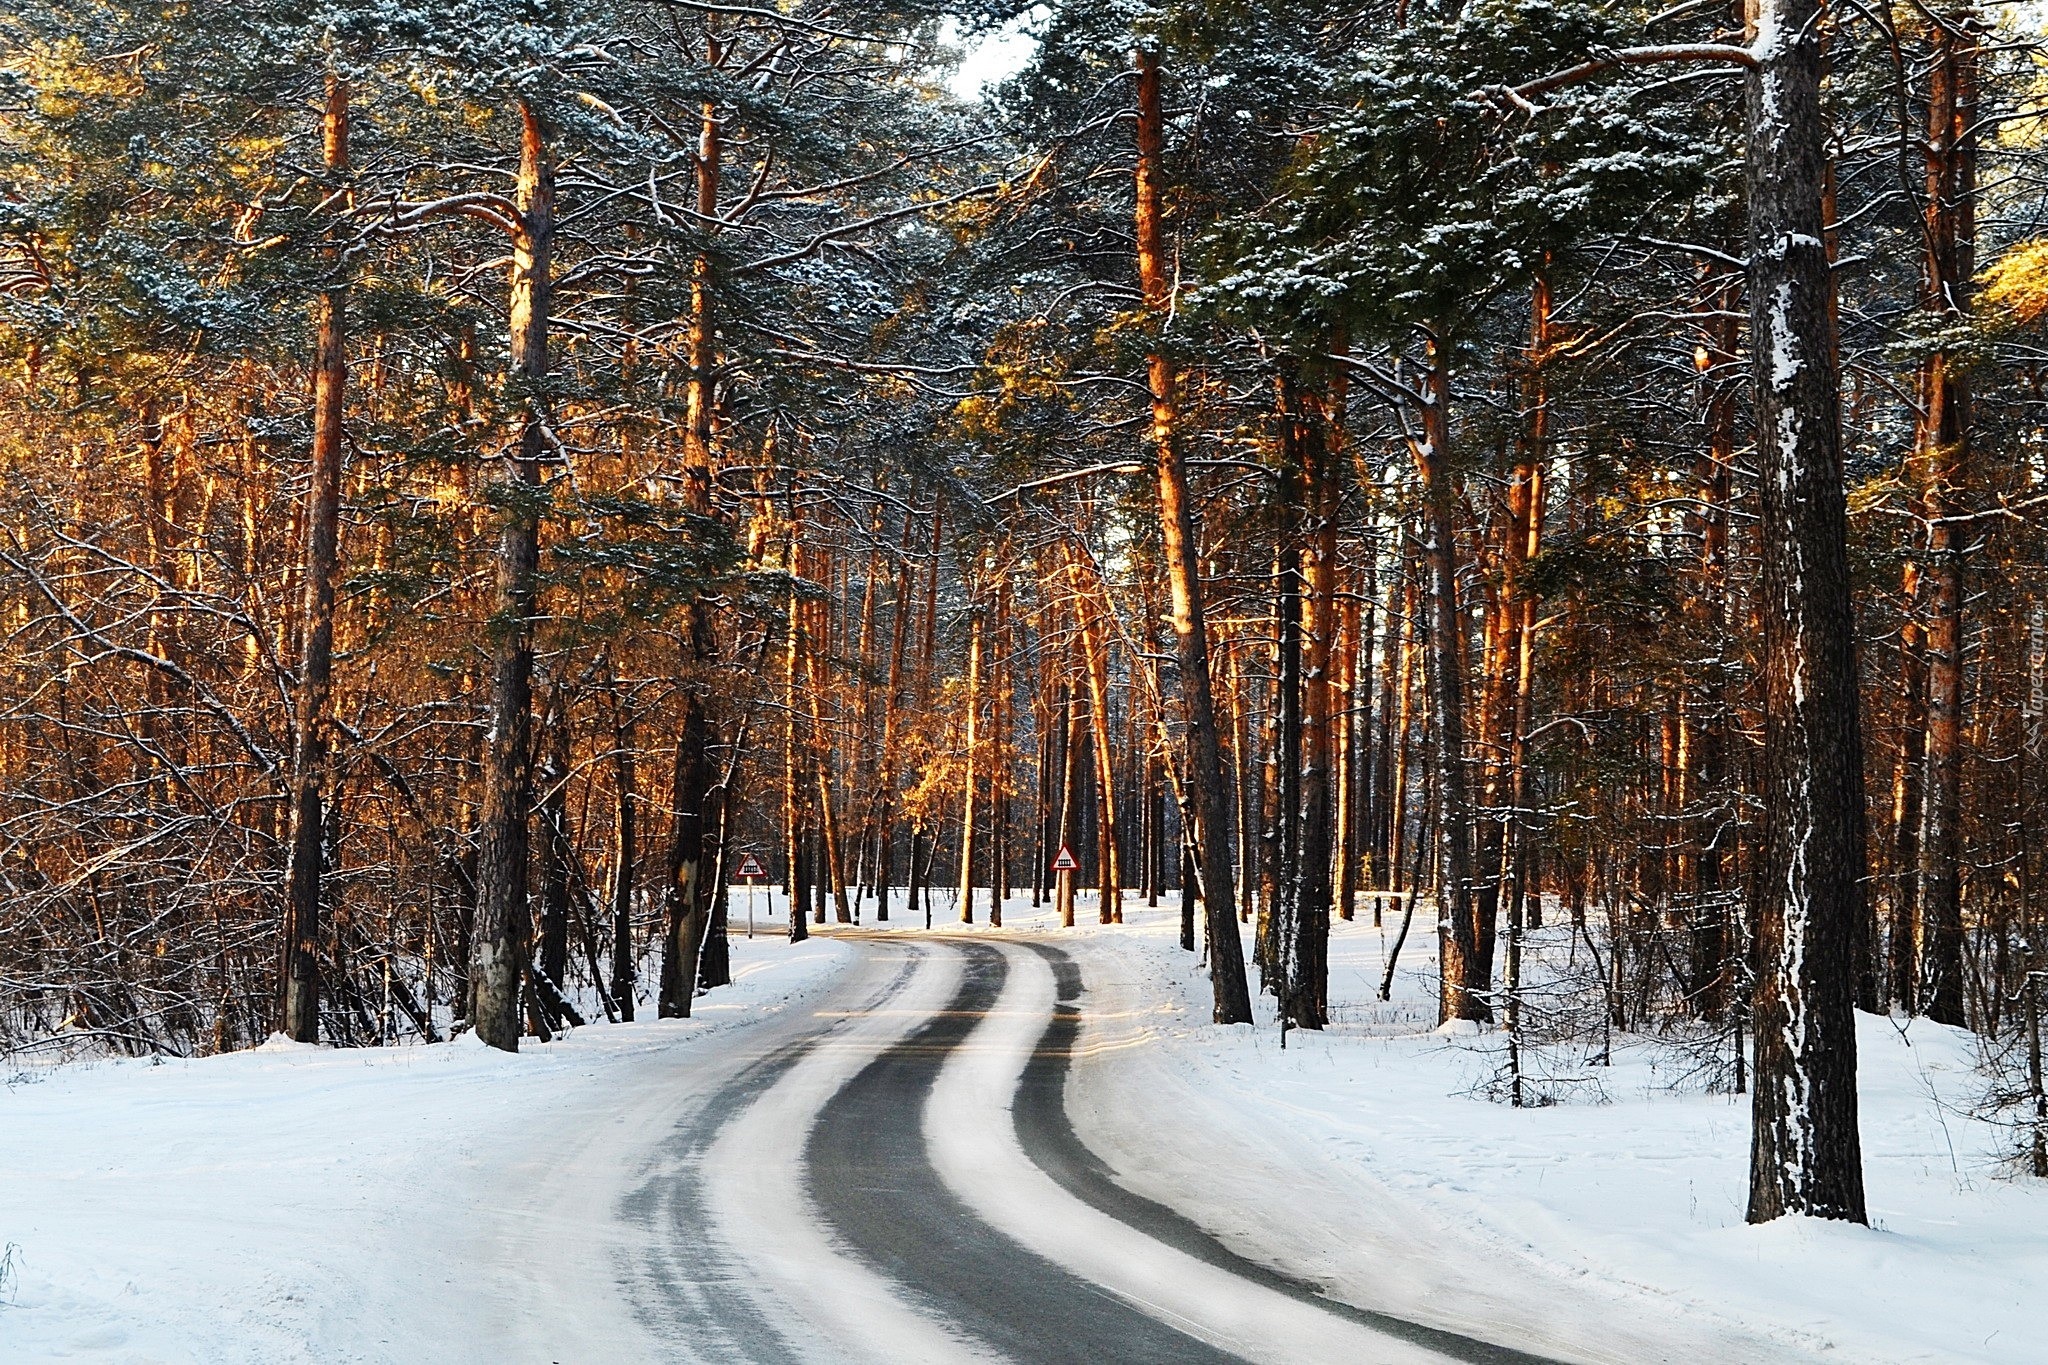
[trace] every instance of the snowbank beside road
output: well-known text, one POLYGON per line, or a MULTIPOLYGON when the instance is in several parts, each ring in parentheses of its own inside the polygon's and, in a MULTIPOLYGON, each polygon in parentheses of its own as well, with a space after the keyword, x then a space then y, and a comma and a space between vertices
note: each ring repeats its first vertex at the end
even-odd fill
MULTIPOLYGON (((1128 908, 1126 926, 1064 931, 1088 982, 1095 1021, 1070 1103, 1085 1134, 1140 1191, 1193 1212, 1248 1253, 1279 1257, 1347 1299, 1538 1349, 1614 1361, 1802 1359, 1815 1352, 1853 1361, 2039 1362, 2048 1339, 2048 1184, 2009 1175, 2000 1131, 1966 1113, 1984 1089, 1969 1035, 1926 1023, 1859 1018, 1864 1139, 1872 1228, 1793 1220, 1753 1229, 1744 1222, 1749 1132, 1747 1097, 1670 1092, 1671 1051, 1624 1037, 1580 1102, 1516 1110, 1478 1095, 1500 1064, 1498 1035, 1444 1037, 1434 1030, 1432 945, 1424 928, 1410 935, 1391 1004, 1374 999, 1393 927, 1383 934, 1362 920, 1336 926, 1330 962, 1334 1027, 1322 1035, 1294 1032, 1281 1052, 1269 997, 1260 998, 1258 1030, 1210 1027, 1207 980, 1176 944, 1177 912, 1128 908), (1223 1170, 1196 1175, 1212 1152, 1191 1149, 1210 1130, 1229 1138, 1223 1170), (1687 1354, 1683 1342, 1719 1339, 1713 1354, 1687 1354)), ((1022 904, 1005 913, 1012 925, 1044 923, 1022 904)))
POLYGON ((12 1247, 13 1283, 0 1297, 0 1361, 331 1362, 378 1360, 520 1361, 543 1358, 504 1336, 522 1324, 543 1324, 592 1352, 577 1359, 647 1359, 631 1308, 621 1302, 604 1236, 616 1236, 611 1199, 631 1172, 552 1159, 594 1128, 662 1122, 655 1084, 692 1065, 726 1064, 751 1031, 824 988, 854 954, 849 944, 819 937, 801 945, 733 938, 735 985, 698 999, 693 1020, 591 1026, 511 1056, 466 1039, 440 1046, 334 1050, 285 1044, 198 1061, 96 1063, 19 1076, 0 1090, 0 1251, 12 1247))

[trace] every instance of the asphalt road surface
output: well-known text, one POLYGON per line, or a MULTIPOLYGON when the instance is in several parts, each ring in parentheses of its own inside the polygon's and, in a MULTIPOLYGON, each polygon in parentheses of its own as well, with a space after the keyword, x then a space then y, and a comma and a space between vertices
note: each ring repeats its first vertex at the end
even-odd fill
POLYGON ((1336 1300, 1317 1285, 1235 1251, 1182 1211, 1136 1192, 1079 1137, 1067 1111, 1069 1073, 1082 1046, 1091 1001, 1083 967, 1061 949, 1024 940, 935 936, 862 938, 860 962, 830 1003, 791 1024, 686 1104, 653 1165, 625 1203, 639 1249, 626 1273, 641 1320, 678 1358, 728 1361, 989 1360, 1054 1363, 1283 1361, 1531 1363, 1551 1358, 1336 1300))

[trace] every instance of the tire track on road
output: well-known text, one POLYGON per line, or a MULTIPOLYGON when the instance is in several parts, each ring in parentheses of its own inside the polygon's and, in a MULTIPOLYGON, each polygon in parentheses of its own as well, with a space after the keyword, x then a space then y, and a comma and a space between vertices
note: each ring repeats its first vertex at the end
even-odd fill
POLYGON ((684 1343, 675 1358, 749 1362, 753 1365, 798 1365, 807 1358, 761 1312, 744 1287, 750 1275, 709 1210, 705 1172, 706 1156, 725 1127, 858 1016, 878 1010, 902 992, 923 959, 923 951, 912 947, 894 976, 856 1008, 842 1012, 831 1023, 752 1062, 686 1112, 661 1147, 664 1164, 623 1200, 625 1217, 647 1233, 647 1249, 631 1282, 636 1312, 653 1331, 684 1343))
POLYGON ((1008 969, 1003 952, 986 944, 952 944, 967 959, 962 983, 948 1007, 873 1061, 827 1103, 806 1144, 805 1161, 811 1197, 853 1253, 898 1284, 928 1312, 1019 1361, 1037 1365, 1099 1365, 1111 1361, 1147 1365, 1222 1365, 1239 1359, 1165 1323, 993 1230, 946 1187, 924 1146, 923 1110, 942 1065, 961 1047, 1001 994, 1008 969))
POLYGON ((1057 984, 1057 999, 1052 1018, 1024 1070, 1012 1112, 1017 1139, 1034 1163, 1066 1191, 1114 1219, 1198 1260, 1386 1335, 1470 1365, 1563 1365, 1558 1361, 1358 1306, 1328 1296, 1320 1287, 1238 1254, 1184 1214, 1135 1193, 1117 1182, 1111 1169, 1078 1137, 1065 1106, 1066 1081, 1080 1033, 1082 982, 1080 968, 1069 953, 1051 945, 1021 941, 1051 965, 1057 984))

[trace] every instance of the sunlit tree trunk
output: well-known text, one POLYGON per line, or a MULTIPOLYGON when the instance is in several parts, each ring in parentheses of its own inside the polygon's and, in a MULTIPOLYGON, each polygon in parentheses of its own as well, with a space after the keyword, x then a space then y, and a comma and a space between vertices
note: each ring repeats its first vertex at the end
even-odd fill
MULTIPOLYGON (((783 705, 784 721, 782 819, 785 884, 789 918, 788 937, 794 943, 808 938, 807 905, 808 882, 805 861, 805 806, 802 790, 803 775, 808 771, 808 749, 803 739, 801 702, 804 634, 802 599, 793 587, 801 572, 800 531, 792 517, 785 555, 785 569, 792 583, 786 608, 783 705)), ((911 852, 915 863, 915 835, 911 852)))
POLYGON ((520 165, 515 195, 519 221, 513 244, 510 315, 512 379, 518 387, 522 415, 516 444, 503 461, 492 485, 500 516, 496 603, 492 624, 492 679, 478 857, 478 902, 470 956, 471 1019, 479 1037, 492 1046, 516 1052, 520 1033, 519 999, 531 929, 527 897, 531 682, 540 509, 544 495, 538 478, 547 422, 541 391, 548 377, 548 320, 554 196, 552 163, 539 117, 522 101, 520 165))
MULTIPOLYGON (((1921 365, 1914 459, 1925 539, 1922 593, 1926 606, 1925 774, 1922 785, 1917 919, 1927 990, 1924 1008, 1936 1022, 1959 1026, 1965 1023, 1960 824, 1961 810, 1964 585, 1957 525, 1971 447, 1968 383, 1964 365, 1945 348, 1933 351, 1921 365)), ((1939 17, 1933 28, 1935 59, 1931 77, 1926 154, 1926 256, 1923 307, 1946 329, 1966 323, 1966 295, 1974 270, 1974 62, 1977 33, 1966 10, 1939 17)))
POLYGON ((969 610, 969 641, 964 720, 965 734, 962 816, 959 877, 959 916, 962 923, 973 923, 973 877, 977 847, 978 730, 983 644, 983 608, 978 603, 969 610))
POLYGON ((1083 675, 1086 681, 1097 817, 1098 921, 1105 924, 1122 922, 1120 849, 1116 831, 1115 754, 1109 711, 1108 641, 1103 615, 1107 605, 1098 582, 1083 582, 1076 563, 1074 594, 1083 675))
MULTIPOLYGON (((1147 360, 1152 407, 1152 438, 1157 459, 1163 545, 1181 673, 1180 690, 1190 756, 1190 773, 1200 811, 1201 878, 1209 927, 1213 1020, 1218 1023, 1250 1023, 1252 1015, 1240 940, 1236 928, 1236 899, 1228 836, 1231 812, 1216 723, 1199 557, 1185 466, 1176 431, 1179 382, 1174 363, 1161 345, 1147 360)), ((1157 53, 1141 47, 1136 56, 1138 93, 1135 233, 1142 293, 1155 326, 1162 326, 1170 301, 1159 196, 1164 124, 1157 53)))

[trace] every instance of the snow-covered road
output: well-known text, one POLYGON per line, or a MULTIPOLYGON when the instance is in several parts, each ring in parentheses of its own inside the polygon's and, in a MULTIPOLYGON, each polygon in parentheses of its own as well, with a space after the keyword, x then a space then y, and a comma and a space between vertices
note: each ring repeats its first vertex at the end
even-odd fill
POLYGON ((1518 1254, 1373 1181, 1336 1154, 1317 1117, 1211 1075, 1241 1045, 1188 1023, 1191 964, 1125 930, 1059 934, 853 930, 802 944, 735 940, 740 984, 702 999, 697 1020, 594 1027, 510 1058, 472 1044, 359 1052, 286 1048, 197 1062, 80 1068, 0 1093, 0 1244, 15 1243, 13 1290, 0 1296, 0 1361, 636 1362, 673 1361, 1083 1361, 1599 1362, 1812 1360, 1827 1341, 1664 1301, 1518 1254))
POLYGON ((1085 991, 1073 959, 1055 947, 988 936, 854 937, 860 957, 806 1036, 786 1038, 711 1091, 677 1097, 684 1114, 660 1143, 624 1207, 644 1227, 619 1272, 661 1358, 768 1361, 1005 1359, 1029 1362, 1424 1361, 1522 1362, 1545 1358, 1325 1299, 1315 1288, 1236 1254, 1171 1209, 1127 1192, 1087 1150, 1065 1118, 1063 1078, 1078 1052, 1085 991))

